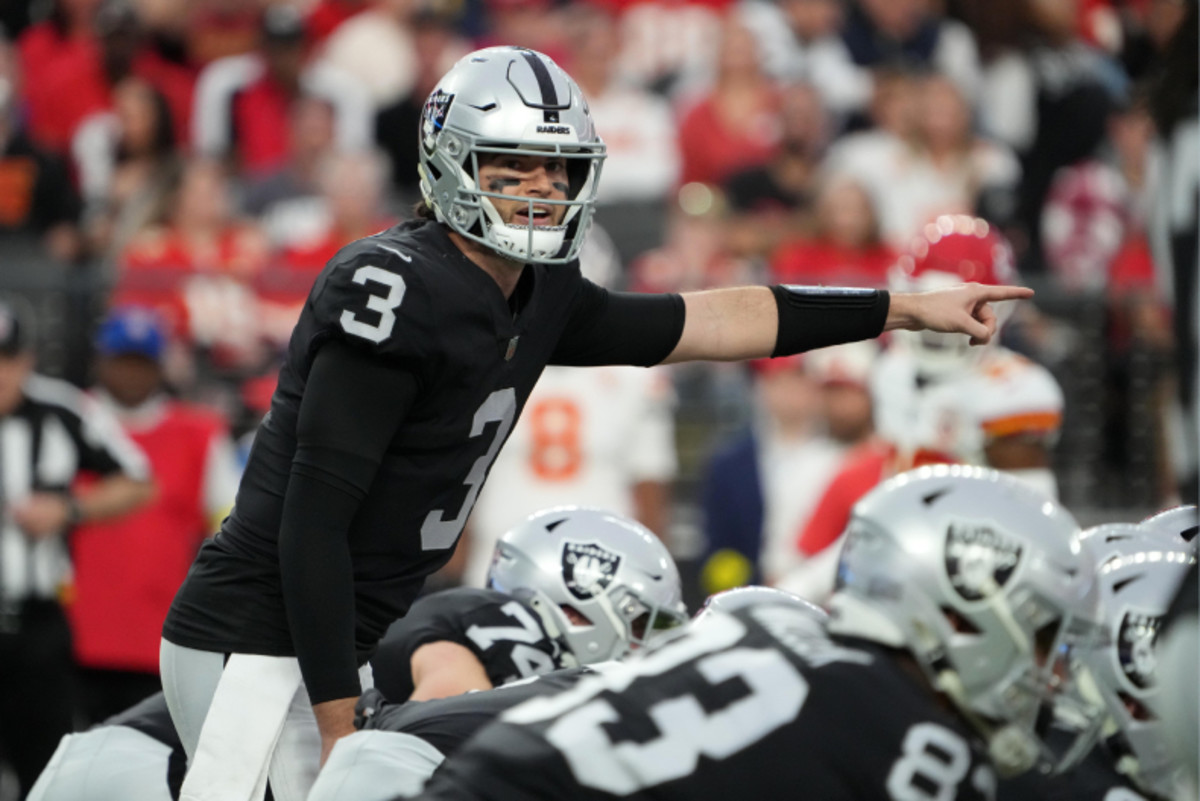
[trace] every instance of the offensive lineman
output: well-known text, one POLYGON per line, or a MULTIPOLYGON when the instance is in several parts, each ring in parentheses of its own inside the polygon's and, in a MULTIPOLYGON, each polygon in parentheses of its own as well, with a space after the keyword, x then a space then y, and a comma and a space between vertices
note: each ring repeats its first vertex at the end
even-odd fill
MULTIPOLYGON (((416 796, 444 759, 451 758, 470 737, 502 713, 530 699, 568 690, 585 678, 615 670, 616 661, 597 661, 583 668, 560 670, 500 687, 495 692, 478 692, 426 702, 390 704, 375 690, 367 691, 359 703, 357 724, 362 730, 338 742, 307 801, 383 801, 398 793, 404 797, 416 796)), ((759 604, 785 605, 800 610, 820 626, 828 618, 823 610, 795 596, 772 588, 752 586, 731 589, 711 596, 692 620, 692 626, 703 625, 715 613, 726 613, 759 604)))
POLYGON ((423 110, 420 152, 423 217, 349 245, 319 274, 292 336, 271 409, 256 438, 232 514, 198 556, 165 621, 162 672, 167 702, 190 757, 185 799, 261 798, 268 778, 278 801, 302 800, 334 742, 352 731, 354 704, 371 677, 363 665, 388 625, 404 615, 426 577, 449 559, 487 473, 544 365, 654 364, 697 359, 733 360, 787 354, 903 328, 960 332, 983 344, 996 327, 989 301, 1029 297, 1028 289, 971 285, 936 293, 890 295, 881 291, 751 287, 677 295, 632 295, 607 292, 582 279, 575 259, 589 225, 604 150, 577 85, 547 56, 504 46, 468 54, 442 79, 423 110))
POLYGON ((971 467, 939 466, 903 474, 875 490, 856 507, 841 565, 842 582, 832 601, 828 637, 797 611, 765 604, 721 616, 563 694, 526 702, 483 729, 434 775, 421 798, 429 800, 646 799, 811 798, 829 801, 856 799, 992 799, 1000 776, 1069 765, 1093 743, 1103 709, 1079 692, 1069 650, 1100 635, 1090 553, 1079 544, 1079 528, 1068 512, 1011 477, 971 467), (1040 724, 1057 712, 1067 713, 1080 727, 1062 752, 1052 751, 1040 724))
MULTIPOLYGON (((459 588, 422 597, 407 616, 391 626, 371 659, 377 698, 396 701, 452 695, 485 688, 564 667, 615 659, 684 622, 680 580, 674 562, 660 541, 636 521, 603 511, 576 507, 559 507, 535 514, 504 536, 489 582, 506 590, 459 588), (593 583, 583 582, 584 570, 572 556, 580 543, 607 551, 612 572, 598 572, 593 583)), ((163 801, 179 797, 186 759, 161 692, 85 733, 66 736, 34 786, 30 801, 79 801, 120 798, 141 801, 163 801)), ((387 734, 373 742, 360 734, 339 744, 322 775, 335 772, 323 785, 347 794, 369 787, 374 773, 361 770, 375 761, 381 770, 392 766, 396 758, 373 759, 375 753, 395 744, 387 734)), ((376 719, 369 728, 384 728, 376 719)))
POLYGON ((670 553, 654 534, 632 519, 585 507, 558 507, 533 514, 502 536, 488 574, 488 589, 455 588, 424 597, 390 631, 373 660, 396 666, 377 686, 390 701, 425 700, 481 690, 559 669, 619 658, 663 631, 679 626, 686 620, 679 574, 670 553))

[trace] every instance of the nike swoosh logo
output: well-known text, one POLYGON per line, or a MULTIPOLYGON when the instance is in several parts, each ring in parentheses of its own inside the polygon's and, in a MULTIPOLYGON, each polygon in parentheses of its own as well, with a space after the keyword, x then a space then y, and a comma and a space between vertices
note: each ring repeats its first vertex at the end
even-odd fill
POLYGON ((378 247, 391 253, 410 263, 412 262, 412 257, 392 248, 384 245, 378 245, 378 247))

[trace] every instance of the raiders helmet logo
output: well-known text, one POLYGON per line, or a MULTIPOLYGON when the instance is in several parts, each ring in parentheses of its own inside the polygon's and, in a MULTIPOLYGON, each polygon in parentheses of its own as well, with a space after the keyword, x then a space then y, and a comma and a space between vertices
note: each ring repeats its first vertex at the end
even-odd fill
POLYGON ((999 591, 1011 577, 1021 558, 1022 548, 987 525, 975 523, 956 523, 948 526, 945 553, 945 566, 951 584, 963 599, 969 601, 978 601, 999 591))
POLYGON ((570 593, 580 600, 587 600, 602 594, 612 582, 621 562, 621 556, 595 543, 568 542, 564 543, 562 554, 562 571, 565 583, 570 593))
POLYGON ((422 112, 421 131, 421 141, 427 155, 432 155, 436 144, 436 138, 442 129, 453 100, 455 96, 437 88, 429 97, 422 112))
POLYGON ((1153 686, 1155 679, 1156 660, 1154 654, 1154 646, 1162 617, 1127 611, 1122 617, 1119 628, 1117 648, 1119 661, 1124 674, 1134 686, 1143 689, 1153 686))

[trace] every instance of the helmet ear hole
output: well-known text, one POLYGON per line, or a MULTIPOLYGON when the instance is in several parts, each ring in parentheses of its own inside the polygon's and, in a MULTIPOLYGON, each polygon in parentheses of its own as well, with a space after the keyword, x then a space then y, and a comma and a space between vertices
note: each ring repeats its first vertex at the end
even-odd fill
POLYGON ((573 606, 569 604, 559 604, 560 607, 570 622, 574 625, 579 625, 590 626, 594 625, 593 621, 573 606))
POLYGON ((943 606, 940 608, 943 615, 949 622, 955 631, 961 634, 981 635, 982 631, 969 620, 957 611, 947 606, 943 606))
POLYGON ((1122 691, 1118 691, 1117 695, 1126 709, 1134 720, 1145 722, 1155 721, 1159 718, 1144 704, 1140 701, 1127 693, 1122 691))
POLYGON ((1035 652, 1040 660, 1045 660, 1052 650, 1058 637, 1061 621, 1056 618, 1043 624, 1035 630, 1033 637, 1035 652))

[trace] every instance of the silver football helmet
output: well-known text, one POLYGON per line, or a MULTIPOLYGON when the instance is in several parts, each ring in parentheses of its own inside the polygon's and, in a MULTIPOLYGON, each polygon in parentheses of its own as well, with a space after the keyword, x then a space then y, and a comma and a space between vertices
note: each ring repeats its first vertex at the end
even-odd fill
POLYGON ((665 631, 681 626, 687 620, 678 570, 667 549, 651 531, 636 521, 598 509, 566 505, 537 512, 503 535, 497 544, 488 576, 489 587, 526 601, 539 613, 551 635, 562 638, 581 665, 621 657, 665 631))
POLYGON ((857 504, 848 527, 827 626, 831 633, 858 637, 910 652, 935 689, 947 696, 986 741, 998 773, 1012 776, 1033 768, 1066 770, 1092 748, 1103 716, 1103 703, 1081 690, 1072 650, 1098 636, 1097 595, 1089 557, 1079 539, 1079 526, 1066 509, 1018 480, 993 470, 959 465, 937 465, 903 473, 872 491, 857 504), (1056 716, 1070 722, 1073 735, 1064 754, 1050 747, 1044 734, 1056 716))
POLYGON ((700 623, 708 616, 715 613, 728 613, 755 605, 768 604, 788 606, 802 611, 820 623, 824 623, 828 618, 828 614, 820 607, 792 593, 770 587, 755 585, 751 585, 729 589, 715 593, 707 598, 701 608, 693 617, 693 623, 700 623))
POLYGON ((1163 543, 1194 548, 1197 535, 1200 531, 1200 514, 1196 505, 1182 505, 1165 510, 1143 520, 1139 526, 1144 533, 1159 540, 1163 543))
POLYGON ((437 219, 459 234, 506 257, 523 262, 558 264, 574 260, 583 244, 592 217, 601 164, 605 156, 605 146, 596 133, 588 105, 575 81, 547 56, 528 49, 508 46, 482 49, 464 56, 444 75, 427 100, 422 114, 419 151, 420 188, 437 219), (568 175, 568 199, 558 200, 508 195, 484 190, 478 183, 480 155, 493 153, 565 159, 568 175), (513 225, 503 222, 491 198, 511 200, 515 197, 529 200, 528 224, 513 225), (567 206, 561 226, 535 225, 534 204, 567 206))
MULTIPOLYGON (((1177 525, 1173 537, 1163 537, 1163 531, 1146 532, 1146 525, 1122 524, 1101 525, 1083 532, 1095 559, 1095 571, 1100 590, 1102 619, 1107 623, 1108 637, 1080 653, 1091 672, 1106 703, 1115 729, 1107 740, 1119 771, 1126 774, 1145 791, 1161 797, 1173 797, 1181 778, 1162 724, 1151 710, 1158 693, 1155 652, 1159 626, 1190 566, 1196 563, 1196 540, 1186 541, 1179 537, 1177 525)), ((1196 509, 1191 510, 1192 526, 1196 509)))

